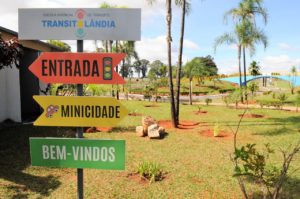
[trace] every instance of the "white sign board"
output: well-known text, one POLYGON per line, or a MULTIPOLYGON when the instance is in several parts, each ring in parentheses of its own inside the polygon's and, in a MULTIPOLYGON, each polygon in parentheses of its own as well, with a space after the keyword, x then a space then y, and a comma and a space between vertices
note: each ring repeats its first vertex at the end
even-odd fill
POLYGON ((26 40, 48 40, 52 39, 59 40, 130 40, 132 41, 141 39, 141 9, 120 9, 116 8, 112 9, 106 9, 94 8, 80 9, 72 8, 68 9, 60 8, 43 9, 19 9, 19 39, 26 40))

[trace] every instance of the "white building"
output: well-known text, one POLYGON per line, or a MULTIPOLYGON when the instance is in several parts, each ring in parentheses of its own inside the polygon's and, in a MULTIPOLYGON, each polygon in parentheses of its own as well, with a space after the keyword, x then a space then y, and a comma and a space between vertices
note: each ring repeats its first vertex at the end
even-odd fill
MULTIPOLYGON (((41 112, 39 105, 33 100, 32 95, 39 95, 41 87, 44 87, 44 84, 39 81, 28 69, 32 62, 39 56, 40 52, 62 51, 61 49, 55 46, 39 41, 35 41, 23 40, 19 42, 23 45, 22 49, 24 54, 20 61, 20 70, 15 67, 7 68, 0 70, 0 122, 8 119, 12 120, 16 122, 31 121, 38 117, 41 112)), ((0 26, 1 35, 4 40, 8 40, 14 37, 18 36, 17 32, 12 31, 7 29, 0 26)))

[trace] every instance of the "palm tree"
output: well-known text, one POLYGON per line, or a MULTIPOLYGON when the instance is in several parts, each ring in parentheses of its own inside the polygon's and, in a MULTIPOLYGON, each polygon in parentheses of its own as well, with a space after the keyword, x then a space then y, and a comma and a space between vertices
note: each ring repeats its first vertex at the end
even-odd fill
MULTIPOLYGON (((167 32, 166 37, 168 52, 168 66, 169 84, 170 97, 171 111, 171 118, 173 127, 177 127, 175 107, 174 94, 173 84, 172 75, 172 63, 171 44, 172 40, 171 31, 172 13, 172 1, 170 0, 166 0, 166 20, 167 32)), ((156 0, 147 0, 150 4, 154 2, 156 0)))
POLYGON ((291 94, 294 94, 294 92, 296 81, 297 71, 296 66, 292 66, 290 73, 292 74, 290 74, 291 78, 290 84, 291 90, 291 94))
MULTIPOLYGON (((243 52, 244 70, 244 77, 245 87, 247 88, 246 69, 246 52, 245 54, 246 49, 248 49, 250 53, 250 57, 254 55, 256 50, 255 45, 255 44, 262 43, 264 47, 265 48, 266 48, 268 44, 267 37, 262 30, 260 30, 255 26, 248 20, 244 20, 242 23, 243 31, 244 35, 243 36, 242 44, 243 48, 243 52)), ((247 89, 245 89, 245 98, 247 101, 247 89)))
POLYGON ((199 57, 197 57, 193 59, 185 65, 184 69, 186 77, 189 79, 189 104, 192 105, 192 81, 194 77, 200 75, 199 72, 204 72, 203 63, 199 57))
POLYGON ((249 68, 248 69, 248 70, 250 74, 250 75, 254 76, 261 75, 260 70, 260 65, 259 67, 258 62, 254 61, 252 61, 249 68))
MULTIPOLYGON (((129 70, 129 74, 132 74, 131 63, 133 58, 134 59, 138 61, 139 61, 139 57, 138 54, 135 49, 135 41, 119 41, 118 43, 119 48, 119 52, 124 53, 127 55, 125 59, 123 60, 122 64, 123 69, 124 69, 125 63, 126 61, 129 66, 130 66, 129 70)), ((132 75, 129 75, 129 89, 131 86, 131 79, 132 75)), ((125 78, 124 75, 124 70, 123 70, 122 71, 122 77, 125 78)), ((123 86, 123 92, 124 90, 124 84, 123 86)))
POLYGON ((178 64, 176 74, 176 91, 175 104, 176 102, 175 109, 175 118, 177 126, 179 123, 179 115, 180 109, 179 111, 180 95, 180 86, 181 76, 182 60, 183 44, 184 38, 185 22, 185 18, 186 14, 188 14, 190 10, 190 5, 189 1, 185 0, 175 0, 175 4, 181 6, 181 28, 179 45, 178 64))
MULTIPOLYGON (((243 37, 242 42, 242 46, 244 66, 244 77, 245 87, 247 87, 246 70, 246 54, 245 52, 247 48, 250 50, 250 55, 253 55, 255 51, 255 47, 254 44, 259 43, 263 43, 265 48, 266 48, 267 44, 267 38, 263 32, 263 31, 257 29, 255 19, 256 15, 261 15, 265 24, 267 23, 268 16, 265 8, 262 6, 263 0, 242 0, 244 1, 240 2, 238 7, 230 10, 226 13, 225 14, 225 20, 229 14, 233 17, 234 21, 237 21, 237 23, 243 24, 242 27, 245 28, 243 37)), ((245 89, 245 99, 247 99, 247 89, 245 89)))
POLYGON ((225 43, 229 45, 231 45, 233 44, 237 46, 238 52, 238 63, 239 77, 239 81, 241 96, 241 102, 243 102, 243 97, 242 93, 243 91, 242 86, 242 82, 241 63, 241 56, 242 40, 243 30, 241 26, 242 25, 236 24, 235 27, 234 31, 230 33, 225 33, 217 38, 215 41, 214 45, 214 49, 216 52, 216 48, 220 45, 224 44, 225 43))

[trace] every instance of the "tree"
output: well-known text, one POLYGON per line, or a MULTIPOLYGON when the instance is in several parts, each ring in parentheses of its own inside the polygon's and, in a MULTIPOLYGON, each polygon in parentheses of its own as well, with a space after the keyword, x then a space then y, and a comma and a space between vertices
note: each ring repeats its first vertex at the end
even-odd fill
POLYGON ((200 59, 204 66, 204 70, 206 71, 208 77, 209 76, 214 76, 218 74, 218 70, 217 66, 214 61, 214 58, 211 56, 209 55, 205 57, 200 57, 200 59))
POLYGON ((192 105, 192 83, 194 75, 195 75, 194 70, 194 69, 198 67, 201 68, 203 63, 201 63, 199 59, 195 58, 189 62, 187 62, 184 68, 185 74, 186 76, 189 80, 189 104, 192 105))
POLYGON ((0 70, 4 68, 5 67, 12 67, 14 64, 18 69, 19 67, 19 61, 23 53, 22 54, 21 46, 17 38, 14 38, 10 40, 6 41, 3 40, 0 33, 0 70))
POLYGON ((254 93, 259 89, 259 87, 255 82, 251 82, 249 85, 249 87, 248 87, 251 92, 252 96, 252 99, 254 97, 254 93))
POLYGON ((214 46, 215 53, 217 48, 217 47, 225 43, 229 45, 234 44, 237 46, 238 52, 238 61, 239 79, 239 83, 240 87, 239 91, 241 92, 240 99, 241 97, 241 102, 243 102, 243 98, 242 91, 243 93, 242 82, 241 63, 241 55, 242 41, 241 43, 242 38, 241 37, 242 33, 242 29, 240 25, 238 24, 236 24, 234 28, 234 31, 230 33, 225 33, 217 38, 215 39, 214 46))
POLYGON ((148 66, 150 62, 149 61, 145 59, 141 59, 140 62, 141 66, 140 64, 141 68, 142 78, 145 78, 146 77, 147 69, 148 71, 148 66))
MULTIPOLYGON (((266 9, 262 6, 263 0, 244 0, 240 2, 238 7, 230 10, 225 14, 225 19, 229 15, 231 15, 236 23, 241 25, 242 30, 241 40, 241 48, 243 52, 244 70, 244 77, 245 87, 247 88, 246 69, 246 57, 245 52, 248 48, 252 56, 255 52, 255 44, 260 42, 264 44, 265 49, 267 45, 267 38, 263 32, 257 28, 255 19, 256 15, 262 16, 265 24, 267 23, 267 14, 266 9)), ((247 89, 245 90, 245 99, 247 99, 247 89)))
POLYGON ((48 40, 47 43, 51 44, 60 48, 64 50, 65 51, 69 52, 71 51, 71 47, 66 43, 59 40, 48 40))
POLYGON ((179 44, 178 63, 176 75, 176 88, 175 107, 175 119, 176 127, 179 123, 179 115, 180 109, 179 111, 180 105, 179 107, 180 99, 180 88, 181 74, 182 62, 183 44, 184 39, 185 23, 185 18, 186 14, 188 14, 190 10, 190 4, 188 0, 175 0, 175 4, 180 5, 182 9, 181 10, 181 20, 180 37, 179 44))
POLYGON ((290 73, 290 77, 291 79, 290 84, 291 90, 291 94, 294 94, 294 91, 296 83, 297 74, 297 70, 295 66, 292 66, 290 73))
POLYGON ((125 63, 121 66, 120 73, 121 73, 123 78, 128 78, 130 74, 131 70, 130 71, 130 66, 126 63, 125 63))
MULTIPOLYGON (((173 84, 172 75, 172 51, 171 44, 172 40, 171 31, 172 13, 172 1, 170 0, 166 0, 166 20, 167 32, 166 37, 168 53, 168 67, 169 85, 170 96, 171 114, 171 118, 173 127, 177 127, 175 107, 174 94, 173 84)), ((155 0, 147 0, 149 3, 153 3, 155 0)))
POLYGON ((138 74, 138 78, 140 78, 141 70, 141 64, 139 60, 138 60, 134 62, 133 65, 134 68, 136 73, 138 74))
MULTIPOLYGON (((122 68, 125 69, 120 71, 122 75, 123 79, 125 77, 124 74, 125 76, 124 72, 126 72, 126 68, 128 69, 129 83, 130 88, 131 86, 131 79, 133 72, 132 73, 131 63, 132 59, 137 60, 138 62, 139 58, 137 51, 136 53, 135 46, 135 41, 119 41, 121 42, 117 42, 118 46, 118 52, 124 53, 126 54, 126 58, 122 60, 122 68), (126 65, 125 63, 126 61, 126 65)), ((124 90, 124 84, 123 86, 123 92, 124 90)), ((118 90, 117 93, 118 95, 118 90)))
POLYGON ((148 75, 148 76, 151 80, 152 77, 152 79, 163 78, 167 76, 167 66, 162 63, 161 61, 157 60, 153 61, 150 65, 150 69, 148 75))
POLYGON ((250 75, 255 76, 261 75, 260 70, 260 65, 259 67, 258 62, 254 61, 252 61, 249 68, 248 69, 248 70, 250 74, 250 75))

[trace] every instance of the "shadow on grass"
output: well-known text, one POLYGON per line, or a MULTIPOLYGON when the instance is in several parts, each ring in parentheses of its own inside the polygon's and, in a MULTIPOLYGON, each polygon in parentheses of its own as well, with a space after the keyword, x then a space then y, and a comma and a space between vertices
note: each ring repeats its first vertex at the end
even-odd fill
POLYGON ((296 125, 299 129, 300 127, 300 115, 298 116, 294 116, 282 118, 268 118, 268 120, 270 120, 276 123, 280 124, 291 125, 296 125))
POLYGON ((113 127, 111 131, 108 132, 114 133, 127 132, 135 132, 136 130, 136 126, 130 126, 126 127, 113 127))
POLYGON ((293 133, 296 133, 293 130, 285 127, 282 127, 282 128, 271 130, 266 131, 257 133, 253 133, 253 135, 258 135, 271 136, 286 135, 293 133))
MULTIPOLYGON (((280 198, 285 199, 298 199, 300 195, 300 179, 294 178, 288 178, 280 193, 280 198)), ((253 199, 259 199, 264 198, 262 193, 260 192, 255 192, 253 195, 253 199)))
POLYGON ((8 192, 12 192, 12 198, 27 198, 28 196, 27 191, 35 192, 43 196, 48 196, 54 190, 59 187, 61 183, 58 179, 58 177, 50 175, 46 176, 41 176, 29 174, 23 171, 30 166, 29 137, 74 137, 75 133, 72 129, 52 127, 34 127, 31 125, 11 124, 9 125, 1 123, 0 128, 0 178, 13 183, 5 187, 8 192))

